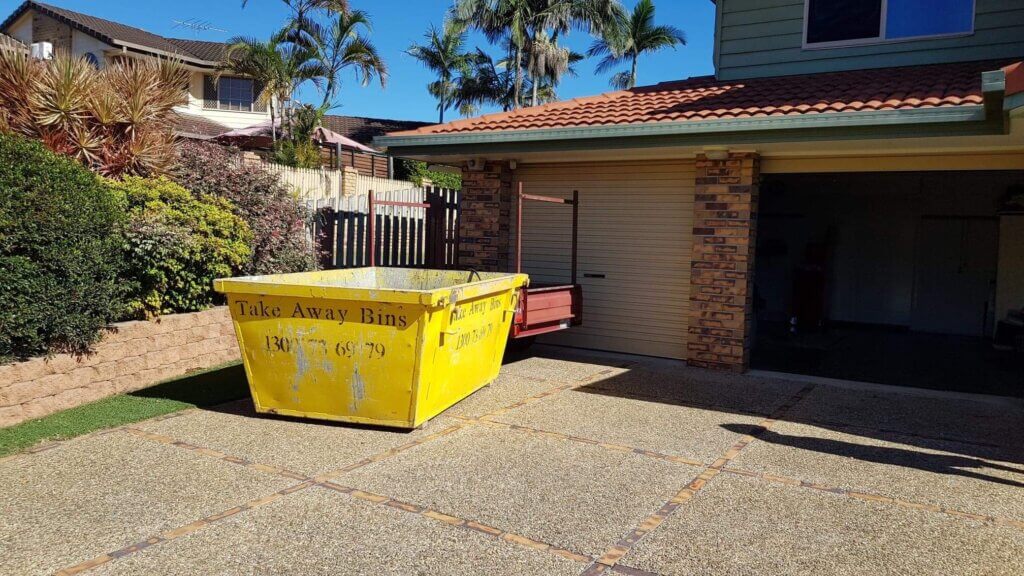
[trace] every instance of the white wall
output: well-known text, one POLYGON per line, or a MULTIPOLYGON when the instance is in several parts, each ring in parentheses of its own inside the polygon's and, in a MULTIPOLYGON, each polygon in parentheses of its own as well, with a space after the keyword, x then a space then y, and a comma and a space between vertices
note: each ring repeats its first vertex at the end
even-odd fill
POLYGON ((72 37, 72 55, 80 57, 84 57, 88 53, 93 54, 97 59, 102 67, 107 64, 105 53, 110 50, 116 50, 116 48, 91 36, 77 30, 73 30, 72 37))
POLYGON ((269 110, 264 112, 253 112, 218 110, 203 109, 204 75, 208 72, 192 71, 189 88, 189 105, 178 108, 182 111, 208 118, 234 129, 248 127, 269 120, 270 116, 269 110))

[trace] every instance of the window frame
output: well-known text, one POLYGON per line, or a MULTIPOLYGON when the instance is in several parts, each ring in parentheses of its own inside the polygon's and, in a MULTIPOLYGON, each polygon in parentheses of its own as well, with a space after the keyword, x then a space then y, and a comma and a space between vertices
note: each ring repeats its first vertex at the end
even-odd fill
MULTIPOLYGON (((232 112, 257 112, 256 107, 257 102, 256 83, 252 78, 241 76, 223 76, 215 80, 216 102, 216 107, 210 107, 206 106, 207 99, 204 98, 204 104, 203 108, 207 110, 214 110, 232 112), (248 108, 243 108, 240 106, 237 108, 233 108, 222 99, 221 82, 225 80, 231 80, 248 81, 250 94, 248 108)), ((207 75, 213 81, 215 77, 212 75, 207 75)))
POLYGON ((887 29, 888 0, 881 0, 881 16, 879 36, 867 38, 812 43, 808 43, 809 11, 811 0, 804 0, 802 44, 802 50, 824 50, 838 48, 893 44, 930 39, 940 39, 965 37, 974 35, 976 31, 977 9, 977 0, 971 0, 972 11, 971 26, 970 31, 914 36, 889 39, 885 37, 887 29))

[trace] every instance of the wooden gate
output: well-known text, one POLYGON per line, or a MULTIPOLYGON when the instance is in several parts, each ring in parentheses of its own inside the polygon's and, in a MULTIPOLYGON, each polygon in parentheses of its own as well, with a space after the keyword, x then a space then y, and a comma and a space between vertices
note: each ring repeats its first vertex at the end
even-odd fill
POLYGON ((338 209, 327 207, 317 210, 314 230, 321 268, 336 269, 370 266, 370 233, 374 233, 376 252, 374 260, 377 266, 394 267, 443 269, 456 267, 458 256, 458 190, 427 187, 375 194, 376 200, 409 204, 425 204, 430 207, 375 205, 375 225, 369 226, 369 199, 366 194, 342 199, 338 209))

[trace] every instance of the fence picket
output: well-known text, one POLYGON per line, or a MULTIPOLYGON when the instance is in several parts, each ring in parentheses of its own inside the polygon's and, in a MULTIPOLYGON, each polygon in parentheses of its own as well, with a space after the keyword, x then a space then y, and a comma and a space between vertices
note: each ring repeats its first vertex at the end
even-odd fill
MULTIPOLYGON (((429 208, 409 206, 377 205, 374 230, 377 262, 379 266, 450 268, 457 266, 458 191, 430 187, 425 189, 405 190, 374 195, 381 200, 429 204, 429 208)), ((345 197, 330 205, 317 209, 314 225, 322 266, 326 268, 349 268, 369 265, 369 243, 368 196, 345 197)))

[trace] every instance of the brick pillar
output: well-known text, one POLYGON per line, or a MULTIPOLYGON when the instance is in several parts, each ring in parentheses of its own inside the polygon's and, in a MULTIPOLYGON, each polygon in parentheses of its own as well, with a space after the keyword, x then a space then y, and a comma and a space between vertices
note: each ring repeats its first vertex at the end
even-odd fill
POLYGON ((754 250, 758 199, 759 156, 755 154, 731 154, 727 160, 710 160, 703 156, 697 157, 690 295, 690 335, 687 358, 690 365, 707 368, 740 372, 747 369, 752 334, 754 250))
POLYGON ((342 179, 341 185, 342 189, 342 194, 344 197, 355 196, 358 192, 358 181, 359 173, 356 168, 349 166, 343 166, 341 175, 342 179))
POLYGON ((506 163, 487 162, 483 171, 471 171, 464 167, 462 173, 462 188, 460 196, 459 259, 460 267, 470 267, 482 271, 494 271, 505 272, 509 270, 510 237, 509 237, 512 200, 512 172, 506 163))

